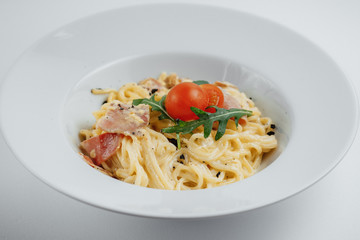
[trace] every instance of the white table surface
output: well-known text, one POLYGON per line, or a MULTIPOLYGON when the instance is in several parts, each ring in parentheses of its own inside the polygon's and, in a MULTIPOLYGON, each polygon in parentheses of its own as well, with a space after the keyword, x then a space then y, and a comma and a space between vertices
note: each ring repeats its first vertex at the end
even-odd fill
MULTIPOLYGON (((183 221, 141 218, 114 213, 93 207, 69 198, 46 185, 27 171, 10 151, 0 134, 0 239, 185 239, 278 239, 360 239, 360 135, 358 134, 352 147, 339 165, 323 179, 308 189, 291 198, 276 204, 252 211, 234 215, 212 219, 183 221)), ((214 5, 227 6, 268 18, 293 29, 311 40, 327 52, 340 66, 359 91, 360 87, 360 1, 354 0, 339 1, 309 0, 298 1, 292 0, 271 0, 209 1, 197 0, 201 2, 214 5)), ((29 47, 32 43, 56 28, 82 17, 106 10, 149 1, 87 0, 67 0, 57 1, 35 0, 1 0, 0 6, 0 76, 2 81, 10 67, 23 51, 29 47)), ((333 127, 341 127, 341 118, 346 117, 346 113, 338 114, 333 116, 339 118, 339 125, 333 127)))

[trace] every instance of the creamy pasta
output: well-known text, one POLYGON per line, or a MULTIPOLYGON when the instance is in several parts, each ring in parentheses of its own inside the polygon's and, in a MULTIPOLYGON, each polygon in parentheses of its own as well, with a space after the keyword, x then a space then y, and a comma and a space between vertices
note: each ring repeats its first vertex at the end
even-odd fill
MULTIPOLYGON (((114 154, 99 166, 91 165, 102 172, 125 182, 151 188, 178 190, 200 189, 216 187, 242 180, 255 174, 260 165, 264 154, 278 147, 274 132, 275 126, 270 118, 261 116, 261 113, 252 100, 233 85, 225 82, 215 82, 214 84, 221 88, 225 93, 231 95, 244 109, 252 111, 252 115, 244 118, 237 127, 232 119, 228 121, 225 133, 220 139, 215 140, 217 126, 215 121, 210 137, 204 138, 204 130, 202 126, 195 129, 192 134, 182 134, 180 138, 180 149, 175 145, 177 137, 175 133, 161 133, 161 129, 172 126, 173 122, 167 119, 158 120, 160 113, 156 111, 151 111, 147 125, 140 128, 137 133, 125 133, 121 138, 114 154)), ((93 89, 92 94, 107 94, 107 100, 98 111, 93 113, 96 121, 91 129, 84 129, 80 131, 81 141, 87 140, 105 133, 104 129, 100 128, 98 123, 114 105, 126 104, 131 107, 133 99, 148 98, 151 94, 155 94, 155 99, 160 100, 162 96, 166 95, 172 87, 182 82, 189 82, 193 80, 180 78, 175 74, 162 73, 157 79, 148 79, 139 83, 128 83, 118 89, 93 89), (159 84, 155 89, 154 84, 159 84)))

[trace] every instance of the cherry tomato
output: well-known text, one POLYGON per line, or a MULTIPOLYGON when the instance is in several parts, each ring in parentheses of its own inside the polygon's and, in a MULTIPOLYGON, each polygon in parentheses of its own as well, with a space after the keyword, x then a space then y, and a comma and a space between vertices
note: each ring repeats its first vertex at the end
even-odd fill
MULTIPOLYGON (((199 86, 205 91, 208 98, 208 106, 217 106, 221 108, 223 107, 224 100, 224 96, 223 93, 220 88, 212 84, 204 84, 199 86)), ((212 113, 216 112, 215 108, 209 108, 204 111, 212 113)))
POLYGON ((175 119, 179 119, 184 121, 188 121, 198 119, 198 117, 191 111, 190 107, 195 107, 204 110, 208 105, 208 99, 207 95, 203 89, 198 85, 194 83, 189 82, 185 82, 177 85, 172 88, 169 92, 166 98, 165 102, 165 106, 166 110, 171 117, 175 119))

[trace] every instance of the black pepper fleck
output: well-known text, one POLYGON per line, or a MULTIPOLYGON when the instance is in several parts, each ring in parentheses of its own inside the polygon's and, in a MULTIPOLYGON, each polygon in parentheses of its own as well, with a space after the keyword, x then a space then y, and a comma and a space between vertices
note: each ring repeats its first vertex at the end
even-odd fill
POLYGON ((276 128, 275 124, 272 124, 269 126, 273 129, 275 129, 276 128))
POLYGON ((270 136, 272 135, 275 135, 275 132, 274 131, 270 131, 266 134, 270 136))
POLYGON ((218 178, 221 172, 218 172, 216 175, 217 179, 218 178))
POLYGON ((102 105, 107 103, 109 101, 105 100, 102 104, 102 105))
POLYGON ((176 139, 172 139, 168 138, 168 141, 174 145, 177 146, 177 140, 176 139))
POLYGON ((159 90, 157 89, 152 89, 151 92, 151 94, 153 94, 159 90))
POLYGON ((185 159, 184 155, 182 153, 180 156, 180 159, 185 159))
POLYGON ((135 133, 136 132, 132 132, 133 136, 135 133))

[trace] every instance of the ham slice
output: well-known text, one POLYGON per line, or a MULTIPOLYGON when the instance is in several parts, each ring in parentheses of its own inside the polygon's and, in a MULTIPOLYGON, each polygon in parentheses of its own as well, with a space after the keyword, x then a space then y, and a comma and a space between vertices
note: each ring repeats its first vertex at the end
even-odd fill
POLYGON ((114 133, 104 133, 97 136, 91 138, 84 141, 80 144, 81 147, 85 152, 92 160, 95 165, 99 166, 113 155, 114 155, 116 151, 120 146, 120 141, 122 137, 122 135, 114 133))
POLYGON ((140 129, 148 125, 150 116, 149 107, 148 105, 141 104, 137 106, 131 106, 121 103, 115 104, 117 103, 112 103, 111 106, 106 113, 105 116, 100 119, 97 123, 97 127, 107 132, 112 133, 121 133, 127 135, 141 135, 140 129))

